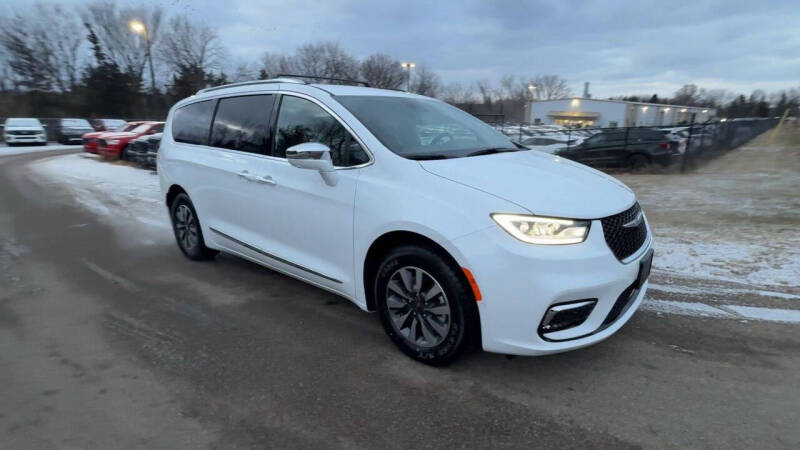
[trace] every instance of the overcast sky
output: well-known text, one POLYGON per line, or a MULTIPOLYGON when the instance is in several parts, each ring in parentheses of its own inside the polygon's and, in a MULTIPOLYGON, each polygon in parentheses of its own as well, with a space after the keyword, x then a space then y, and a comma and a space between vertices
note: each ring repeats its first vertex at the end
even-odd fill
MULTIPOLYGON (((709 89, 721 88, 748 93, 755 89, 770 91, 800 86, 800 4, 796 1, 765 1, 743 0, 719 1, 616 1, 527 1, 347 0, 307 1, 242 0, 164 0, 159 3, 171 13, 184 13, 215 27, 234 61, 257 60, 263 52, 289 52, 300 44, 321 40, 335 40, 358 58, 377 52, 425 65, 440 74, 444 81, 471 82, 485 77, 497 81, 502 74, 533 75, 554 73, 567 79, 574 93, 580 94, 584 80, 590 82, 594 97, 633 94, 672 95, 682 84, 693 83, 709 89)), ((29 0, 6 0, 7 10, 30 4, 29 0)))

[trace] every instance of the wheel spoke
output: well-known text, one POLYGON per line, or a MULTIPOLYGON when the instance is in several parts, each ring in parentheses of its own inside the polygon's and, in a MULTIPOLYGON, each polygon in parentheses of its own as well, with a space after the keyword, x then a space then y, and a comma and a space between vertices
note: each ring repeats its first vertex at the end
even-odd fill
POLYGON ((414 270, 414 282, 413 289, 412 293, 419 294, 422 287, 423 275, 422 269, 416 268, 414 270))
POLYGON ((430 324, 430 319, 423 316, 421 318, 421 327, 423 335, 425 339, 426 343, 431 344, 435 343, 437 341, 437 337, 432 332, 432 327, 430 324))
POLYGON ((434 283, 433 287, 426 292, 423 296, 423 297, 426 302, 431 300, 442 293, 441 287, 437 284, 439 283, 434 283))
POLYGON ((407 303, 398 299, 396 296, 391 295, 387 297, 387 305, 390 309, 401 309, 406 307, 407 303))
POLYGON ((401 297, 407 300, 410 300, 410 297, 407 292, 404 288, 396 279, 391 279, 388 285, 388 289, 389 289, 401 297))
POLYGON ((409 310, 404 313, 394 314, 392 317, 393 322, 396 324, 398 331, 403 329, 406 322, 413 311, 409 310))
POLYGON ((413 289, 412 275, 409 269, 405 269, 400 271, 400 276, 402 280, 404 288, 406 289, 406 292, 410 293, 414 292, 413 289))
POLYGON ((429 321, 428 322, 434 330, 440 336, 444 336, 447 330, 447 326, 438 322, 435 318, 431 317, 429 317, 429 321))
POLYGON ((412 342, 416 344, 418 340, 419 335, 418 330, 419 321, 418 321, 417 317, 414 317, 411 322, 411 325, 409 331, 409 338, 410 336, 412 342))
POLYGON ((426 311, 431 313, 431 314, 439 316, 442 315, 449 315, 450 313, 450 309, 448 305, 444 304, 445 305, 438 305, 428 308, 425 309, 426 311))

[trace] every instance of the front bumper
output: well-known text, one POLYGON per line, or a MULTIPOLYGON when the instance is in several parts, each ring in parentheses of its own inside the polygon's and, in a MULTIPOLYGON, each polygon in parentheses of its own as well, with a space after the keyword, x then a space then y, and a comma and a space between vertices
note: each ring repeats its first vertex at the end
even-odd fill
POLYGON ((538 355, 562 352, 583 347, 599 342, 613 334, 629 320, 643 299, 647 288, 646 282, 630 296, 621 314, 612 322, 604 323, 621 294, 635 282, 639 274, 640 261, 652 244, 652 234, 648 226, 648 239, 639 251, 624 264, 616 258, 606 244, 600 220, 593 220, 586 242, 580 244, 547 246, 527 244, 517 240, 497 226, 467 235, 452 241, 464 258, 481 291, 483 300, 477 304, 480 316, 483 347, 485 351, 521 355, 538 355), (584 322, 574 327, 546 334, 546 339, 537 331, 551 305, 577 301, 596 298, 596 304, 584 322))
POLYGON ((121 150, 121 147, 115 146, 106 146, 104 147, 98 147, 97 152, 101 155, 108 158, 119 158, 121 150))
POLYGON ((39 135, 14 135, 8 134, 3 136, 5 143, 37 143, 46 144, 47 142, 46 135, 41 134, 39 135))

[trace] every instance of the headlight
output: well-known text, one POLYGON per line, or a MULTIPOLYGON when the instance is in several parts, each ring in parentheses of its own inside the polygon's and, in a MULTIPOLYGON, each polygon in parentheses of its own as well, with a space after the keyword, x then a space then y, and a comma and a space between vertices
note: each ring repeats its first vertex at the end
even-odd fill
POLYGON ((110 145, 115 145, 119 144, 119 140, 115 139, 114 139, 107 141, 107 144, 110 145))
POLYGON ((527 215, 495 213, 490 216, 502 228, 517 239, 527 243, 552 245, 565 244, 573 244, 583 242, 588 234, 591 221, 583 220, 560 219, 527 215))

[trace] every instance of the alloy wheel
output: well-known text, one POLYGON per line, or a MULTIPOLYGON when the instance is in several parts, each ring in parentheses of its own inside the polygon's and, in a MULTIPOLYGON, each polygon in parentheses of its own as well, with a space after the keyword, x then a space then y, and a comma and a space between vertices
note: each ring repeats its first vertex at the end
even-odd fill
POLYGON ((425 348, 434 347, 442 343, 448 334, 450 328, 452 313, 447 297, 438 281, 428 273, 420 268, 412 266, 405 266, 395 271, 389 279, 386 292, 386 303, 392 326, 406 341, 416 346, 425 348))
POLYGON ((175 211, 175 226, 179 242, 184 249, 188 251, 195 247, 199 241, 199 233, 198 224, 190 208, 184 204, 180 204, 175 211))

